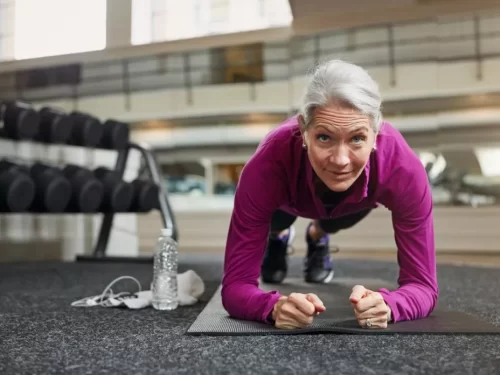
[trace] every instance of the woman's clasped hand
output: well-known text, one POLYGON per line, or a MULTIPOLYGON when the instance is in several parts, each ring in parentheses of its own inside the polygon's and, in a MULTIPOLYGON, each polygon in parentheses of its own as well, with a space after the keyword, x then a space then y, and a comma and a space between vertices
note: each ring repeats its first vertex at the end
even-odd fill
POLYGON ((314 294, 291 293, 289 296, 282 296, 275 305, 273 310, 272 317, 276 327, 283 329, 298 329, 307 327, 313 322, 313 318, 326 310, 326 309, 322 301, 314 294))
MULTIPOLYGON (((320 298, 315 294, 292 293, 288 296, 281 296, 275 305, 272 312, 272 318, 276 327, 282 329, 300 329, 305 328, 311 325, 315 317, 327 310, 320 298)), ((354 310, 354 315, 360 326, 364 328, 386 328, 390 320, 391 312, 380 293, 372 291, 359 284, 353 287, 349 300, 354 310)))

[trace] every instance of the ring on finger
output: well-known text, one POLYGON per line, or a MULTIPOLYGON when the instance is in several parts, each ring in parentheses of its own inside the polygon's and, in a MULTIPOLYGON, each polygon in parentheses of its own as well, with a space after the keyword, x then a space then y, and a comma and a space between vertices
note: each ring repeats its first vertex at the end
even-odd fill
POLYGON ((365 328, 370 328, 372 327, 372 323, 371 323, 370 319, 366 319, 365 324, 365 328))

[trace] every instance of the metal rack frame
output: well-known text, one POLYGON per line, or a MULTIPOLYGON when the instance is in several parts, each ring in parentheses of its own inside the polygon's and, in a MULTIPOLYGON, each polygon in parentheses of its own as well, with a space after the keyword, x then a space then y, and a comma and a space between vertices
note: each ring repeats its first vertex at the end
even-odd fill
MULTIPOLYGON (((159 171, 158 164, 151 150, 145 145, 141 145, 134 143, 129 143, 125 149, 118 151, 118 155, 114 170, 122 179, 124 174, 126 167, 130 150, 135 150, 139 151, 144 161, 151 180, 159 186, 159 208, 162 219, 163 228, 169 229, 169 235, 176 241, 178 241, 178 232, 174 214, 168 199, 166 190, 159 171)), ((98 238, 92 255, 85 255, 77 256, 77 261, 106 262, 152 262, 152 257, 128 257, 110 256, 106 255, 109 239, 113 224, 114 217, 116 213, 105 213, 101 225, 98 238)))

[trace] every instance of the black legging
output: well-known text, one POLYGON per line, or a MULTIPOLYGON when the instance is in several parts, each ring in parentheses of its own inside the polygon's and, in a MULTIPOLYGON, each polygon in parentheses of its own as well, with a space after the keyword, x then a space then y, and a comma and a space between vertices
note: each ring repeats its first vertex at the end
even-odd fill
MULTIPOLYGON (((349 215, 333 219, 324 219, 318 221, 321 229, 326 233, 333 234, 341 230, 350 228, 360 221, 369 214, 372 209, 368 209, 349 215)), ((295 221, 297 217, 280 210, 274 212, 271 222, 271 232, 280 232, 290 227, 295 221)))

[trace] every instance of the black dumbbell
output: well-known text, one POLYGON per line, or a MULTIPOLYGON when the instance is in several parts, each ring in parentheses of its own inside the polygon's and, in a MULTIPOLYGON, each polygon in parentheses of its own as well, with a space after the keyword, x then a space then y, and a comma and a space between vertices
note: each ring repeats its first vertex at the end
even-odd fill
POLYGON ((101 140, 98 147, 106 149, 119 150, 125 149, 127 147, 129 140, 129 128, 128 124, 124 123, 114 120, 108 120, 103 123, 103 132, 101 140))
POLYGON ((100 211, 103 212, 128 212, 132 202, 134 190, 133 189, 132 184, 124 181, 116 172, 104 167, 99 167, 94 170, 94 176, 104 184, 104 197, 100 211))
POLYGON ((23 139, 30 140, 34 138, 38 132, 39 126, 39 115, 29 104, 16 101, 14 102, 5 102, 0 105, 0 118, 2 125, 0 129, 0 137, 16 140, 21 140, 23 139))
POLYGON ((150 181, 137 179, 131 182, 134 191, 133 196, 132 203, 129 210, 131 212, 148 212, 154 209, 159 207, 159 189, 158 185, 150 181))
POLYGON ((103 132, 103 128, 101 122, 96 118, 88 114, 76 111, 72 111, 69 116, 73 123, 70 139, 68 143, 72 145, 94 148, 100 143, 103 132))
POLYGON ((60 212, 65 212, 72 195, 72 187, 69 181, 60 173, 56 169, 37 162, 33 164, 29 170, 30 175, 34 182, 36 187, 35 197, 29 211, 36 212, 49 212, 53 213, 60 212))
POLYGON ((99 180, 95 178, 91 171, 76 165, 69 164, 64 167, 61 173, 68 179, 72 186, 73 192, 68 207, 67 212, 74 212, 89 213, 98 212, 104 197, 104 186, 99 180))
POLYGON ((35 196, 35 183, 23 169, 17 165, 7 160, 0 160, 0 212, 26 212, 32 203, 35 196))
POLYGON ((38 141, 51 144, 63 144, 68 143, 72 132, 73 122, 72 118, 64 112, 48 107, 44 107, 39 111, 40 121, 39 130, 35 138, 38 141))

